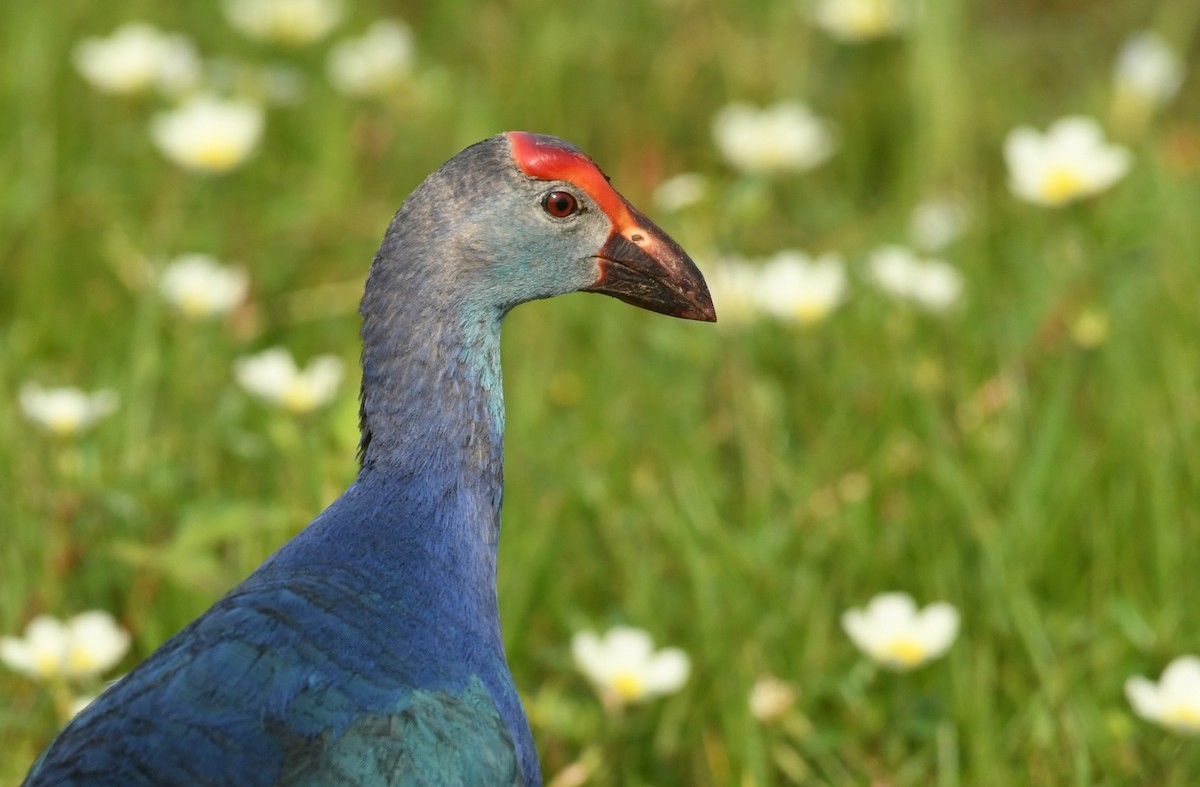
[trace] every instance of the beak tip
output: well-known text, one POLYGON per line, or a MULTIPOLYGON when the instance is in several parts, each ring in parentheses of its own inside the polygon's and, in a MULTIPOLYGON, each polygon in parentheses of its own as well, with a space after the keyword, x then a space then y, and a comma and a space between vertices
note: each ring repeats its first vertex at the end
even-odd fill
POLYGON ((713 323, 717 323, 717 315, 713 304, 710 297, 705 292, 705 297, 699 299, 694 311, 684 316, 690 319, 698 321, 713 323))

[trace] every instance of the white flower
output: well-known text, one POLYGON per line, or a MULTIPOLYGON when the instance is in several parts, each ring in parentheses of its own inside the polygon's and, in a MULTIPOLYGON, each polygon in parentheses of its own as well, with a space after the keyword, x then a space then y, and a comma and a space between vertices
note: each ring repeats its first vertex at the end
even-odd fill
POLYGON ((909 249, 897 246, 884 246, 871 253, 868 264, 872 279, 884 290, 899 297, 910 300, 931 311, 944 311, 960 299, 963 286, 962 277, 954 267, 943 261, 934 259, 921 260, 909 249))
POLYGON ((930 198, 918 204, 911 214, 909 224, 909 234, 915 246, 927 252, 940 250, 959 238, 965 230, 967 223, 967 210, 962 201, 952 197, 930 198))
POLYGON ((805 106, 797 102, 782 102, 761 110, 744 103, 730 104, 719 111, 714 120, 713 131, 715 142, 722 155, 736 169, 749 173, 763 173, 810 170, 828 159, 836 147, 832 125, 817 117, 805 106))
POLYGON ((714 303, 724 324, 735 324, 765 313, 772 316, 807 323, 817 322, 827 316, 844 298, 847 285, 846 268, 837 254, 826 254, 815 260, 800 250, 784 250, 758 264, 734 257, 724 258, 705 272, 714 303))
POLYGON ((756 315, 759 310, 758 290, 759 274, 758 268, 740 259, 732 258, 724 258, 714 265, 706 268, 705 276, 715 307, 720 315, 719 325, 730 325, 745 321, 756 315))
POLYGON ((1183 79, 1182 63, 1179 54, 1169 46, 1163 38, 1154 32, 1144 31, 1129 37, 1120 50, 1114 69, 1114 79, 1118 93, 1127 95, 1154 105, 1166 104, 1178 91, 1183 79))
POLYGON ((664 212, 678 212, 699 202, 705 198, 708 188, 707 178, 699 173, 688 172, 676 175, 661 182, 656 188, 652 198, 653 202, 658 209, 664 212))
POLYGON ((1061 119, 1051 125, 1044 135, 1029 127, 1020 127, 1011 132, 1006 139, 1004 153, 1014 194, 1022 199, 1048 206, 1059 206, 1103 191, 1123 177, 1131 166, 1131 153, 1123 147, 1105 143, 1102 129, 1094 119, 1074 116, 1061 119))
POLYGON ((748 702, 752 715, 758 720, 765 723, 773 723, 784 717, 796 702, 796 690, 791 684, 767 674, 756 681, 748 697, 748 702))
POLYGON ((73 53, 74 64, 84 78, 100 91, 118 94, 143 93, 155 88, 173 96, 195 87, 200 82, 201 70, 199 58, 190 40, 180 35, 168 35, 147 24, 131 23, 118 28, 109 38, 87 38, 75 46, 73 53))
POLYGON ((119 627, 111 615, 102 611, 89 611, 76 616, 65 622, 45 615, 34 618, 26 627, 23 638, 0 637, 0 660, 13 669, 32 678, 43 680, 88 678, 97 676, 110 669, 122 659, 130 645, 130 634, 119 627))
POLYGON ((907 27, 914 13, 912 0, 817 0, 812 13, 817 24, 832 36, 846 42, 861 42, 899 34, 907 27))
POLYGON ((242 164, 258 144, 264 125, 263 111, 256 104, 237 100, 224 100, 208 96, 197 96, 188 100, 174 111, 157 114, 151 125, 151 138, 166 157, 185 168, 211 172, 225 172, 242 164))
POLYGON ((184 315, 193 318, 201 318, 228 312, 243 301, 247 293, 249 282, 246 273, 239 269, 222 266, 211 256, 202 254, 187 254, 177 258, 169 264, 159 279, 159 288, 165 298, 184 315))
POLYGON ((632 627, 617 626, 610 629, 602 638, 589 630, 573 635, 571 646, 572 654, 577 666, 605 697, 621 704, 640 701, 651 697, 676 692, 686 681, 690 671, 690 663, 686 654, 678 648, 666 648, 655 652, 650 634, 632 627))
POLYGON ((330 80, 336 89, 348 95, 360 97, 383 97, 405 81, 411 71, 413 58, 413 36, 408 26, 399 20, 381 20, 375 22, 362 37, 343 40, 333 47, 328 57, 327 72, 330 80))
POLYGON ((279 43, 291 46, 304 46, 325 37, 341 21, 343 9, 340 0, 225 0, 222 5, 227 19, 231 26, 249 38, 279 43))
POLYGON ((331 355, 314 357, 303 371, 299 369, 290 353, 282 348, 272 348, 253 356, 238 359, 235 363, 234 372, 238 383, 247 391, 297 414, 307 413, 333 400, 343 375, 343 365, 340 359, 331 355))
POLYGON ((942 602, 933 603, 918 612, 914 600, 906 593, 886 593, 874 597, 864 610, 851 609, 842 616, 843 628, 857 647, 879 664, 898 670, 912 669, 944 654, 955 640, 959 626, 959 614, 952 605, 942 602))
POLYGON ((813 323, 825 318, 844 299, 847 283, 846 268, 837 254, 826 254, 814 260, 801 251, 781 251, 770 258, 759 273, 757 287, 757 300, 763 310, 772 315, 805 323, 813 323))
POLYGON ((72 437, 82 433, 100 420, 115 411, 119 401, 116 392, 104 389, 90 394, 74 387, 44 388, 32 382, 23 386, 19 393, 19 404, 28 418, 59 437, 72 437))
POLYGON ((1136 713, 1143 718, 1176 732, 1188 734, 1200 734, 1200 657, 1189 655, 1176 658, 1164 670, 1158 683, 1139 676, 1129 678, 1125 684, 1125 692, 1136 713))

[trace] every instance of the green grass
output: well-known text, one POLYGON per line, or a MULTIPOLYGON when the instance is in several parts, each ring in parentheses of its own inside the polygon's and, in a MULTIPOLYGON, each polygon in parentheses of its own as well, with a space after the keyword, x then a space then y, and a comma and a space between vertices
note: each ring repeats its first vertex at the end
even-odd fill
MULTIPOLYGON (((135 636, 120 674, 200 612, 318 512, 354 477, 357 379, 348 380, 336 405, 301 423, 252 401, 231 382, 233 358, 279 342, 303 356, 336 351, 353 369, 358 356, 356 297, 373 251, 394 208, 428 172, 468 143, 510 127, 557 133, 585 147, 637 205, 661 178, 689 168, 711 175, 719 193, 696 212, 660 222, 702 261, 719 251, 761 255, 786 247, 844 252, 857 276, 849 301, 825 323, 805 329, 769 322, 717 328, 673 321, 589 295, 521 307, 504 334, 509 447, 499 590, 509 654, 549 779, 580 757, 594 766, 593 784, 1187 785, 1200 778, 1197 745, 1134 718, 1121 689, 1130 674, 1157 675, 1174 656, 1200 650, 1200 266, 1200 73, 1147 131, 1128 141, 1137 163, 1122 184, 1079 207, 1051 212, 1010 196, 1000 152, 1008 130, 1078 112, 1106 117, 1112 54, 1129 31, 1155 25, 1186 49, 1200 17, 1192 2, 931 3, 920 29, 895 43, 839 47, 814 29, 792 2, 405 3, 399 13, 416 28, 420 63, 415 87, 388 106, 355 103, 334 93, 322 75, 325 44, 294 54, 237 39, 210 4, 6 4, 0 28, 0 393, 0 634, 17 634, 34 614, 109 609, 135 636), (191 35, 204 53, 292 63, 311 78, 303 103, 270 111, 263 149, 245 168, 206 179, 176 170, 153 149, 144 129, 157 104, 96 94, 69 65, 73 43, 134 18, 191 35), (811 174, 777 179, 749 210, 709 140, 710 118, 726 101, 800 98, 841 126, 842 148, 811 174), (969 235, 946 254, 968 280, 964 308, 941 318, 914 312, 874 291, 860 274, 866 250, 901 237, 914 202, 946 188, 965 195, 973 217, 969 235), (639 626, 692 655, 694 675, 681 693, 608 719, 569 659, 571 633, 620 621, 639 626), (946 658, 904 676, 875 670, 838 627, 841 612, 892 588, 957 605, 964 625, 946 658), (252 304, 222 323, 184 324, 163 305, 141 275, 145 263, 196 249, 245 264, 253 278, 252 304), (119 390, 122 408, 77 444, 57 445, 20 416, 15 392, 27 381, 119 390), (781 726, 755 723, 745 701, 754 679, 769 671, 800 687, 796 712, 781 726), (1067 329, 1084 307, 1108 313, 1112 335, 1094 350, 1074 344, 1067 329), (864 475, 866 495, 838 495, 840 479, 864 475), (1002 385, 1009 396, 979 416, 984 391, 1002 385)), ((49 695, 13 672, 0 672, 0 782, 15 784, 58 726, 49 695)), ((342 31, 357 33, 384 10, 362 2, 342 31)))

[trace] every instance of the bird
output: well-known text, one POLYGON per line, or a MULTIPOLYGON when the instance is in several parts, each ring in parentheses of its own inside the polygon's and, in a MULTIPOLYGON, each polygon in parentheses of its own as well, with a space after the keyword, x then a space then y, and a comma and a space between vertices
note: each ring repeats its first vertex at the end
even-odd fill
POLYGON ((357 478, 339 497, 236 587, 106 690, 67 725, 35 762, 23 783, 29 787, 76 785, 469 785, 541 785, 542 779, 530 727, 517 693, 502 641, 496 582, 503 477, 504 410, 500 358, 501 320, 517 304, 574 292, 604 293, 641 308, 684 319, 714 322, 715 308, 701 272, 680 246, 612 187, 606 175, 579 147, 553 136, 512 130, 471 145, 449 159, 409 194, 393 217, 370 266, 361 303, 362 375, 357 478))

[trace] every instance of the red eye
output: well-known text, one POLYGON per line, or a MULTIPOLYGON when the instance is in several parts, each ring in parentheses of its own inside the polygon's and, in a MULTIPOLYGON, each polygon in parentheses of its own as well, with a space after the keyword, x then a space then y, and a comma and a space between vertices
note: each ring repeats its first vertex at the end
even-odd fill
POLYGON ((555 191, 546 195, 543 201, 543 207, 549 214, 557 218, 565 218, 577 212, 579 208, 577 200, 571 193, 564 191, 555 191))

